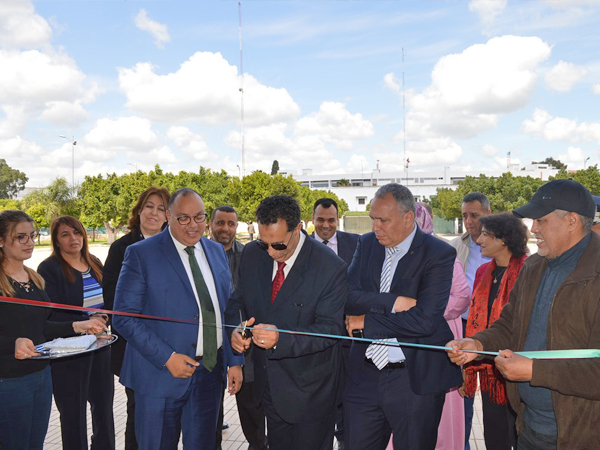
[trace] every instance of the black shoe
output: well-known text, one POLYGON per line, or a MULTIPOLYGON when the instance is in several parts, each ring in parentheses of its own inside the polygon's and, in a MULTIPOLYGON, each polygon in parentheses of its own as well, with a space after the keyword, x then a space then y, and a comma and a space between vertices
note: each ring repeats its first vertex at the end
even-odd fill
POLYGON ((222 430, 225 430, 229 428, 229 424, 225 422, 223 422, 222 426, 222 430))

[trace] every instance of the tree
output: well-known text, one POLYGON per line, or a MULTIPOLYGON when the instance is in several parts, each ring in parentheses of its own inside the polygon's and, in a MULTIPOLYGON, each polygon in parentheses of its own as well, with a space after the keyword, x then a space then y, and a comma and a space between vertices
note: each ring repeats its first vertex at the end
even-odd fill
POLYGON ((351 185, 350 181, 348 179, 342 178, 337 183, 337 187, 350 187, 351 185))
POLYGON ((505 173, 496 179, 482 174, 478 177, 467 176, 464 180, 459 181, 457 189, 437 188, 437 194, 431 198, 430 202, 435 214, 447 219, 461 218, 461 206, 463 197, 470 192, 481 192, 489 198, 492 211, 496 213, 510 211, 527 203, 536 191, 544 182, 540 179, 529 177, 516 177, 509 173, 505 173))
POLYGON ((267 174, 261 171, 255 171, 250 175, 246 176, 241 179, 237 178, 233 178, 229 184, 227 191, 227 198, 229 199, 231 206, 235 207, 241 220, 245 222, 255 218, 255 212, 260 202, 265 198, 274 195, 287 195, 299 199, 301 191, 300 185, 291 175, 287 177, 278 174, 273 176, 267 174))
POLYGON ((4 159, 0 158, 0 198, 5 199, 12 199, 16 194, 24 189, 29 178, 24 173, 16 169, 11 168, 4 159))
POLYGON ((21 202, 17 200, 9 199, 0 199, 0 212, 6 210, 20 210, 21 208, 21 202))
POLYGON ((567 168, 567 165, 563 163, 559 160, 555 160, 555 159, 551 157, 547 157, 544 161, 540 161, 538 162, 532 161, 532 164, 547 164, 551 165, 557 169, 562 170, 564 169, 566 172, 567 168))
POLYGON ((26 195, 21 203, 23 210, 32 217, 40 228, 49 228, 53 220, 62 215, 70 215, 78 218, 80 214, 77 201, 72 195, 72 191, 66 179, 62 177, 58 177, 48 186, 44 188, 35 190, 26 195))
POLYGON ((279 171, 279 164, 277 160, 274 160, 272 166, 271 171, 271 175, 276 175, 279 171))
POLYGON ((566 169, 562 169, 555 177, 550 177, 550 180, 559 179, 572 179, 582 184, 588 188, 593 195, 600 195, 600 172, 596 164, 595 166, 590 166, 583 170, 572 173, 567 173, 566 169))
POLYGON ((322 190, 312 190, 306 186, 300 186, 301 191, 299 196, 297 199, 299 203, 301 211, 301 219, 305 225, 306 230, 308 227, 308 223, 312 218, 314 204, 317 200, 325 197, 330 198, 336 201, 338 205, 338 211, 340 218, 349 209, 346 201, 338 197, 337 195, 330 191, 322 190))

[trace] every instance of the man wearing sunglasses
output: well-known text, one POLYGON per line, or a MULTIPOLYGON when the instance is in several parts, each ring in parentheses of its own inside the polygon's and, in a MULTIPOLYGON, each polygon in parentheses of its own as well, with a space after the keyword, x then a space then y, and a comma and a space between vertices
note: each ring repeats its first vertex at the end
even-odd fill
POLYGON ((341 363, 339 340, 279 332, 275 329, 334 335, 343 335, 343 310, 347 294, 346 264, 324 245, 309 237, 302 230, 298 203, 289 196, 273 196, 262 200, 256 212, 260 239, 246 245, 241 261, 237 288, 228 305, 226 319, 228 324, 239 325, 241 312, 243 322, 239 328, 232 332, 232 348, 239 353, 253 345, 255 353, 255 380, 257 397, 263 401, 267 422, 270 450, 332 450, 341 363), (243 326, 253 327, 252 336, 242 337, 243 326))

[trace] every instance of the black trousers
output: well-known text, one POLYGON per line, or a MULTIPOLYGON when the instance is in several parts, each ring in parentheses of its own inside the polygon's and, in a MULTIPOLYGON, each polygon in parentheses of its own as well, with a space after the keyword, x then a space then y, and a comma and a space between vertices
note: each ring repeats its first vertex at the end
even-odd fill
POLYGON ((499 405, 491 401, 487 393, 481 391, 484 432, 484 437, 486 450, 507 450, 516 449, 516 415, 509 405, 499 405))
POLYGON ((125 388, 127 399, 127 405, 126 407, 127 415, 125 433, 125 450, 138 450, 137 440, 135 434, 135 394, 133 390, 129 388, 125 388))
POLYGON ((269 384, 267 383, 263 398, 264 409, 267 420, 268 437, 270 450, 331 450, 333 445, 335 421, 336 402, 332 400, 330 410, 326 412, 323 416, 313 421, 300 423, 288 423, 281 418, 276 411, 272 402, 269 384))
POLYGON ((256 450, 266 450, 266 439, 265 416, 264 410, 262 402, 257 402, 255 398, 255 382, 243 383, 241 390, 236 395, 236 400, 241 426, 245 437, 249 444, 249 449, 256 450))
POLYGON ((115 450, 115 433, 113 413, 114 379, 111 370, 111 360, 110 347, 95 352, 54 361, 51 365, 54 397, 60 416, 63 450, 88 450, 87 437, 86 408, 88 400, 91 408, 93 435, 90 450, 115 450))
POLYGON ((344 447, 349 450, 382 450, 386 448, 393 430, 393 445, 395 450, 434 450, 437 442, 437 432, 445 399, 445 391, 420 396, 412 391, 407 368, 386 368, 379 370, 371 363, 365 361, 360 383, 355 384, 351 379, 347 379, 344 395, 344 447))

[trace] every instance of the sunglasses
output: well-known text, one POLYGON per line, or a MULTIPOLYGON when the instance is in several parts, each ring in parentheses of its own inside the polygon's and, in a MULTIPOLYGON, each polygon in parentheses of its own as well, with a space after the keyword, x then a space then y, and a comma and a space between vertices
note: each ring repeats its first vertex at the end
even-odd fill
POLYGON ((260 238, 256 241, 258 246, 262 249, 268 252, 269 244, 273 250, 280 251, 286 250, 288 247, 290 242, 293 235, 293 231, 292 230, 290 237, 287 242, 288 243, 272 243, 270 244, 263 241, 260 238))

